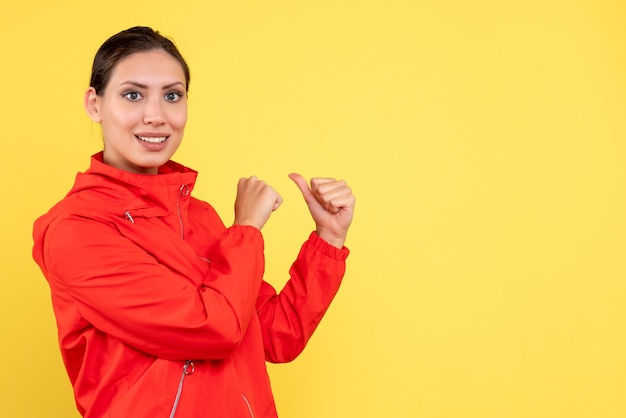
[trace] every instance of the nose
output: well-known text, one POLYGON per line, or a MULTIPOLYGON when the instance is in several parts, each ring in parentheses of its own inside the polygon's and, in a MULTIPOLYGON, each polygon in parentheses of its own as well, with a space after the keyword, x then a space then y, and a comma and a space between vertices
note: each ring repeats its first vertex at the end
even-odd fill
POLYGON ((162 101, 156 98, 152 98, 145 101, 144 116, 144 123, 148 125, 160 125, 164 124, 166 120, 164 112, 162 106, 162 101))

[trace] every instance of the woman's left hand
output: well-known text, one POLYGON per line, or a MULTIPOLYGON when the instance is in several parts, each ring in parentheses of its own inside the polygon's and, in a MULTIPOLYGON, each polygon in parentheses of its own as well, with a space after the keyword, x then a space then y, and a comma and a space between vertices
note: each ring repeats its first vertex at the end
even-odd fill
POLYGON ((345 181, 332 178, 312 178, 309 185, 304 177, 297 173, 293 173, 288 176, 294 181, 302 193, 311 214, 316 224, 316 231, 319 236, 330 244, 338 248, 343 248, 349 227, 352 221, 355 203, 355 197, 345 181))

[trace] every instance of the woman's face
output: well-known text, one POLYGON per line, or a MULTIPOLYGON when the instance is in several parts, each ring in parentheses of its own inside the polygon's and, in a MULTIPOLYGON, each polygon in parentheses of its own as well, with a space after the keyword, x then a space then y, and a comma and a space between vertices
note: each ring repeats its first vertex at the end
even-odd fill
POLYGON ((135 173, 156 174, 159 167, 171 158, 181 143, 187 118, 187 100, 185 75, 181 64, 168 53, 161 49, 134 53, 120 60, 115 66, 102 96, 98 96, 92 87, 85 94, 85 107, 91 119, 101 124, 104 140, 104 162, 119 169, 135 173))

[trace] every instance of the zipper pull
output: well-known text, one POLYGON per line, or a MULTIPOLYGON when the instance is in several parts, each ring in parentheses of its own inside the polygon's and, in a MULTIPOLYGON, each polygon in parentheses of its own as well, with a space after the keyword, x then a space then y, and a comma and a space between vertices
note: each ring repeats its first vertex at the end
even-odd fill
POLYGON ((186 376, 193 374, 195 371, 195 366, 192 360, 188 360, 184 363, 183 370, 179 383, 173 406, 170 414, 170 418, 174 418, 179 405, 180 399, 182 394, 183 386, 184 381, 186 376))
POLYGON ((184 365, 183 367, 183 371, 186 376, 189 375, 193 374, 195 371, 195 366, 192 360, 187 360, 184 365))

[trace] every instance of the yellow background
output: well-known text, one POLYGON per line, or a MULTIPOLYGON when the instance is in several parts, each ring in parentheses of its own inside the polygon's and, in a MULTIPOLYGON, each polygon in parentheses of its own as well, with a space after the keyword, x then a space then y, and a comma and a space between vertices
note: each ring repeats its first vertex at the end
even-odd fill
POLYGON ((1 130, 0 173, 3 187, 0 252, 0 300, 1 336, 0 417, 76 417, 72 395, 60 358, 47 284, 30 256, 32 221, 66 193, 77 171, 86 169, 89 156, 100 149, 99 128, 90 122, 81 107, 93 55, 100 44, 113 33, 137 24, 153 26, 174 39, 191 65, 190 116, 185 140, 175 159, 201 172, 195 195, 213 203, 227 223, 231 222, 236 179, 255 173, 279 189, 286 202, 265 227, 269 281, 280 287, 301 242, 313 227, 299 193, 286 176, 290 172, 347 178, 357 195, 357 213, 347 245, 353 250, 344 284, 326 318, 302 356, 291 364, 269 367, 281 417, 478 417, 623 418, 626 414, 626 116, 626 7, 624 1, 572 0, 315 1, 30 1, 3 0, 0 6, 1 66, 1 130))

